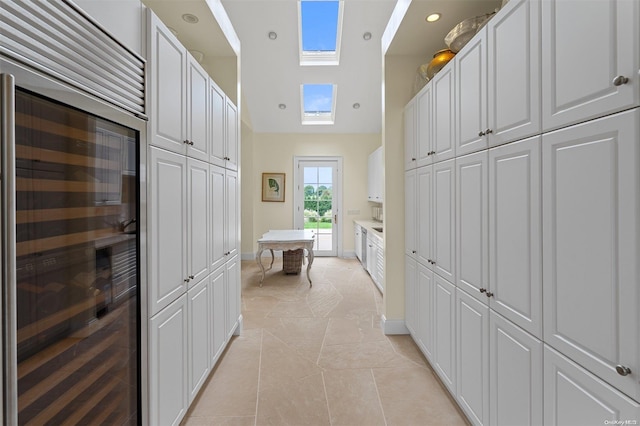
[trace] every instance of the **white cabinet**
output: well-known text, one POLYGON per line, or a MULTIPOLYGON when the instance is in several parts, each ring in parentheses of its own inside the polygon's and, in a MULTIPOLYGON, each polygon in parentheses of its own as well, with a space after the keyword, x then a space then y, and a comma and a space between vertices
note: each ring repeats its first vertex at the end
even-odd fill
POLYGON ((405 325, 416 342, 418 342, 418 308, 419 306, 417 298, 417 263, 415 259, 405 254, 405 325))
POLYGON ((234 333, 239 334, 240 305, 240 265, 237 255, 226 263, 225 279, 226 301, 227 305, 226 308, 227 318, 226 325, 227 341, 234 333))
POLYGON ((417 166, 416 129, 417 120, 416 115, 416 102, 413 98, 405 107, 403 116, 404 130, 404 162, 405 170, 411 170, 417 166))
POLYGON ((210 330, 209 309, 210 298, 209 294, 210 288, 208 279, 204 279, 189 290, 187 294, 188 332, 188 374, 189 404, 193 401, 207 378, 211 367, 209 355, 210 345, 209 339, 211 335, 210 330))
POLYGON ((540 36, 540 0, 510 0, 497 15, 488 22, 486 27, 488 44, 487 55, 488 103, 487 128, 484 132, 490 147, 536 135, 541 130, 541 96, 540 63, 541 59, 540 36))
POLYGON ((187 154, 191 157, 207 162, 209 161, 208 119, 209 107, 208 103, 209 78, 208 74, 192 56, 188 54, 187 69, 187 141, 187 154))
POLYGON ((188 283, 187 264, 187 159, 183 156, 151 146, 149 163, 148 231, 148 245, 150 253, 149 262, 149 314, 153 315, 165 307, 180 295, 186 292, 188 283))
POLYGON ((434 272, 445 278, 450 282, 455 282, 455 162, 454 159, 438 163, 433 165, 433 197, 432 234, 434 242, 433 247, 433 256, 432 263, 434 272))
POLYGON ((417 174, 416 170, 410 170, 405 172, 405 239, 405 254, 415 259, 417 252, 417 244, 418 238, 417 231, 418 227, 417 218, 417 201, 418 197, 417 188, 417 174))
POLYGON ((188 264, 187 271, 190 287, 201 281, 209 274, 209 259, 208 254, 209 242, 208 227, 210 203, 209 176, 209 164, 189 158, 187 162, 187 230, 187 260, 188 264))
POLYGON ((384 247, 382 239, 378 238, 376 242, 377 246, 376 259, 376 279, 374 280, 382 293, 384 293, 384 247))
POLYGON ((188 337, 187 294, 183 295, 149 321, 149 364, 148 368, 149 386, 149 424, 160 425, 178 425, 188 410, 188 337))
POLYGON ((211 345, 210 352, 210 368, 212 369, 223 352, 227 338, 226 326, 227 320, 227 296, 225 287, 226 267, 222 266, 211 274, 209 282, 210 310, 210 332, 209 341, 211 345))
POLYGON ((429 361, 434 362, 435 358, 435 321, 434 317, 435 313, 435 297, 436 293, 434 276, 433 272, 423 265, 418 263, 417 268, 415 296, 417 300, 416 313, 418 344, 429 361))
POLYGON ((484 151, 456 158, 456 267, 456 285, 471 295, 484 303, 489 304, 485 294, 489 287, 488 234, 488 203, 489 199, 488 190, 488 151, 484 151))
POLYGON ((640 405, 579 366, 545 344, 544 351, 544 424, 549 426, 574 424, 579 425, 629 424, 635 424, 640 418, 640 405))
POLYGON ((224 264, 226 257, 225 233, 227 229, 225 225, 226 209, 225 191, 226 185, 226 172, 224 168, 211 164, 209 169, 210 177, 210 230, 209 234, 210 240, 209 257, 210 271, 214 271, 224 264))
POLYGON ((437 162, 455 157, 455 86, 453 62, 450 62, 436 74, 431 83, 433 92, 433 108, 431 116, 432 138, 433 143, 432 150, 432 161, 437 162))
POLYGON ((432 198, 433 186, 433 166, 424 166, 416 170, 417 194, 416 231, 417 239, 417 258, 419 262, 432 269, 433 250, 432 231, 433 202, 432 198))
POLYGON ((543 190, 544 316, 544 340, 549 344, 628 395, 640 401, 640 383, 637 376, 640 371, 640 318, 638 311, 640 272, 638 266, 640 255, 640 182, 638 178, 640 167, 640 109, 635 109, 543 135, 543 190), (616 370, 616 366, 628 367, 632 373, 623 377, 616 370))
POLYGON ((456 306, 455 295, 456 291, 455 286, 436 274, 434 274, 433 327, 433 358, 432 362, 435 370, 451 393, 452 395, 456 395, 456 322, 455 310, 456 306))
POLYGON ((487 55, 486 26, 456 55, 453 61, 455 66, 456 80, 455 78, 456 88, 455 92, 457 97, 456 106, 456 155, 461 155, 484 149, 489 145, 486 136, 487 122, 487 71, 486 67, 487 55))
POLYGON ((489 150, 489 290, 484 294, 490 298, 490 307, 527 331, 537 337, 542 338, 542 321, 541 204, 541 190, 540 137, 535 137, 489 150))
POLYGON ((362 230, 361 226, 355 223, 354 224, 354 251, 355 255, 358 260, 362 261, 362 230))
POLYGON ((239 125, 237 108, 215 82, 209 79, 209 117, 210 127, 209 131, 210 155, 210 163, 236 171, 238 170, 239 156, 239 125))
POLYGON ((147 22, 149 32, 147 54, 149 59, 148 68, 148 89, 151 132, 150 143, 174 152, 184 153, 186 146, 184 142, 186 138, 186 118, 187 108, 186 75, 187 51, 159 19, 156 15, 149 11, 147 22))
POLYGON ((637 1, 615 0, 588 2, 549 0, 542 2, 542 55, 543 130, 549 130, 591 119, 640 105, 640 38, 638 30, 640 19, 640 6, 637 1))
POLYGON ((238 189, 239 191, 238 174, 234 171, 226 170, 225 175, 225 182, 224 205, 226 206, 225 223, 224 244, 225 254, 229 259, 236 255, 238 251, 239 231, 239 224, 238 189))
POLYGON ((433 155, 435 154, 434 147, 433 130, 431 124, 433 113, 433 97, 431 85, 426 85, 419 93, 416 97, 416 118, 415 129, 416 133, 415 138, 415 150, 417 167, 419 167, 430 164, 434 158, 433 155))
POLYGON ((543 353, 542 342, 529 334, 494 312, 490 310, 490 356, 489 399, 490 403, 489 414, 490 424, 505 425, 541 425, 543 421, 543 353))
POLYGON ((382 203, 384 196, 383 164, 382 147, 380 147, 370 154, 368 158, 368 201, 382 203))
POLYGON ((456 292, 456 340, 457 392, 456 397, 462 409, 473 424, 482 425, 489 423, 489 309, 487 305, 477 300, 458 288, 456 292))
POLYGON ((238 170, 239 158, 239 124, 237 107, 233 103, 227 96, 225 102, 225 106, 226 110, 225 114, 226 126, 226 135, 225 139, 226 147, 226 162, 225 167, 232 170, 238 170))

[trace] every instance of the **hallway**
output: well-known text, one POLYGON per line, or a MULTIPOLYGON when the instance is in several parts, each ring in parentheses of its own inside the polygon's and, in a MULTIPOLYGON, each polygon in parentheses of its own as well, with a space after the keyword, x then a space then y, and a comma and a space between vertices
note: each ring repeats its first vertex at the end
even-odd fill
POLYGON ((254 261, 242 261, 242 310, 244 325, 242 335, 234 338, 183 421, 186 426, 215 425, 461 425, 468 424, 435 376, 409 335, 385 336, 380 329, 381 295, 356 259, 316 258, 311 271, 313 287, 309 288, 304 269, 300 275, 284 275, 281 270, 281 259, 276 259, 273 270, 267 273, 263 288, 258 287, 259 269, 254 261))

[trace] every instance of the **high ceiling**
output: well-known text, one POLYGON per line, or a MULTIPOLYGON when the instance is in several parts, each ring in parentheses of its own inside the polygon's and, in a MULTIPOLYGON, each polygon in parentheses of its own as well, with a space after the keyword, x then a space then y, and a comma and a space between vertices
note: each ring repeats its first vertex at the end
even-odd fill
MULTIPOLYGON (((221 0, 241 43, 241 76, 244 111, 248 111, 254 131, 260 133, 379 133, 381 129, 381 70, 382 64, 380 40, 395 5, 396 0, 345 0, 340 66, 299 66, 297 0, 221 0), (337 85, 336 119, 334 125, 301 125, 300 85, 304 83, 329 83, 337 85), (274 41, 267 36, 271 30, 278 34, 274 41), (373 35, 369 41, 363 39, 365 31, 373 35), (360 108, 354 110, 353 103, 360 103, 360 108), (279 108, 279 104, 286 104, 286 109, 279 108)), ((445 48, 444 37, 457 23, 467 18, 485 14, 500 6, 502 0, 413 0, 387 54, 421 56, 428 62, 435 51, 445 48), (443 15, 439 22, 425 23, 425 17, 434 11, 443 15)), ((219 43, 221 33, 208 9, 208 3, 217 0, 143 0, 145 4, 153 9, 163 22, 178 31, 178 37, 188 49, 201 51, 208 57, 233 55, 229 47, 219 43), (188 24, 180 18, 186 13, 194 14, 201 19, 197 24, 188 24)))

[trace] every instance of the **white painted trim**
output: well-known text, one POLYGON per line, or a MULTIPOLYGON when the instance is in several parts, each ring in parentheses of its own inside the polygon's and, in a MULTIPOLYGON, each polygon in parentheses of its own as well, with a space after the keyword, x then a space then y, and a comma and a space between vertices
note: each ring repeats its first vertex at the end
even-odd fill
POLYGON ((405 324, 405 320, 389 320, 383 315, 381 315, 381 329, 385 335, 398 335, 411 334, 405 324))

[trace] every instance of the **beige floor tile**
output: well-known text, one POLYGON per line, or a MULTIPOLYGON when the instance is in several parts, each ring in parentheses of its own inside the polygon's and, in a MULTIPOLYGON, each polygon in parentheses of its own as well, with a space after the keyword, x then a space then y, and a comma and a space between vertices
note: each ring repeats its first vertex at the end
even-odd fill
POLYGON ((264 331, 262 346, 262 353, 260 365, 260 391, 264 388, 276 388, 285 386, 293 380, 298 380, 308 376, 320 374, 322 370, 315 362, 301 355, 295 348, 290 346, 267 331, 264 331))
POLYGON ((463 416, 458 410, 430 369, 415 366, 406 368, 390 368, 374 369, 373 373, 388 426, 401 425, 464 425, 468 424, 463 416))
POLYGON ((391 343, 396 352, 417 364, 417 365, 427 367, 428 363, 426 359, 410 335, 390 335, 386 337, 391 343))
POLYGON ((182 422, 183 426, 255 426, 255 416, 239 417, 229 417, 213 416, 211 417, 188 417, 182 422))
POLYGON ((384 341, 386 338, 379 328, 373 328, 373 318, 374 314, 370 314, 368 318, 364 319, 331 318, 328 326, 324 344, 328 346, 331 345, 357 343, 372 341, 384 341))
POLYGON ((333 345, 323 347, 318 363, 322 367, 328 369, 349 369, 372 368, 395 367, 415 365, 404 357, 397 354, 389 342, 385 340, 379 341, 333 345))
POLYGON ((327 371, 323 373, 324 380, 332 426, 369 425, 367 426, 385 425, 385 420, 379 400, 373 376, 370 369, 327 371))

